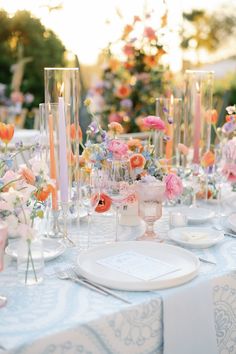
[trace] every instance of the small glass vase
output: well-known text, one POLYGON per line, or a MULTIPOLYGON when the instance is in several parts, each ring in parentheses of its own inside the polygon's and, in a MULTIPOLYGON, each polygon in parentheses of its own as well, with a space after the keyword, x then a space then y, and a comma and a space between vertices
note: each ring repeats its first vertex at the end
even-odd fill
POLYGON ((41 240, 37 238, 33 239, 28 239, 23 238, 18 242, 17 259, 17 270, 18 278, 19 282, 25 285, 35 285, 40 283, 43 281, 44 265, 43 249, 43 245, 41 240))

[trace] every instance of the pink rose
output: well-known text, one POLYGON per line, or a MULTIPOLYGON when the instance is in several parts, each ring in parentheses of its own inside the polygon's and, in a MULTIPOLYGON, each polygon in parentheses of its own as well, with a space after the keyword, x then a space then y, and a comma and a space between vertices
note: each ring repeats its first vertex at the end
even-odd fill
POLYGON ((222 170, 222 174, 226 176, 228 181, 231 183, 235 183, 236 181, 236 164, 228 163, 226 163, 223 168, 222 170))
POLYGON ((152 116, 148 116, 144 118, 143 117, 143 122, 144 126, 149 127, 147 128, 163 131, 165 130, 165 125, 164 121, 159 118, 160 117, 152 116))
POLYGON ((169 199, 173 199, 178 196, 183 192, 183 187, 182 182, 180 178, 174 174, 168 174, 168 175, 164 177, 164 182, 166 186, 165 192, 165 196, 169 199))
POLYGON ((127 144, 122 141, 117 139, 112 139, 114 140, 109 141, 108 146, 108 150, 112 153, 115 158, 120 159, 126 155, 128 151, 128 147, 127 144))

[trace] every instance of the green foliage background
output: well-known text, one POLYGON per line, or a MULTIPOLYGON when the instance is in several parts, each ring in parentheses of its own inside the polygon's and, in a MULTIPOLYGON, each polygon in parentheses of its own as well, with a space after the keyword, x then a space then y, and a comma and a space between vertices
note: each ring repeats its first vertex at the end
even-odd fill
POLYGON ((35 106, 44 101, 44 67, 60 67, 65 66, 64 54, 65 52, 65 47, 59 39, 51 30, 47 30, 42 24, 39 19, 35 18, 29 11, 18 11, 12 18, 4 11, 0 9, 0 82, 8 85, 10 92, 10 86, 12 78, 11 66, 17 62, 19 54, 19 50, 21 49, 23 53, 23 57, 32 57, 32 61, 26 64, 24 74, 21 90, 23 93, 30 92, 35 96, 34 105, 35 106))

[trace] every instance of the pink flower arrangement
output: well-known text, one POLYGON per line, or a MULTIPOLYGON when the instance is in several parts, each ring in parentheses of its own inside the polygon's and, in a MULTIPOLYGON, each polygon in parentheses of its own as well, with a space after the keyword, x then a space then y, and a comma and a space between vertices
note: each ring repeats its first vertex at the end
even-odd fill
POLYGON ((162 131, 164 131, 166 127, 164 121, 159 118, 160 117, 154 116, 148 116, 144 118, 143 117, 143 122, 144 126, 145 126, 151 129, 162 131))
POLYGON ((127 144, 122 141, 117 139, 112 139, 114 140, 109 141, 108 146, 108 151, 112 153, 113 157, 117 159, 120 159, 126 156, 128 151, 128 147, 127 144))
POLYGON ((182 182, 180 178, 174 174, 171 173, 164 177, 164 182, 166 186, 165 193, 165 197, 166 195, 167 199, 173 199, 177 197, 182 194, 183 190, 183 187, 182 182))
POLYGON ((223 150, 223 157, 226 161, 231 162, 235 162, 236 164, 236 137, 232 139, 231 139, 224 145, 223 150))

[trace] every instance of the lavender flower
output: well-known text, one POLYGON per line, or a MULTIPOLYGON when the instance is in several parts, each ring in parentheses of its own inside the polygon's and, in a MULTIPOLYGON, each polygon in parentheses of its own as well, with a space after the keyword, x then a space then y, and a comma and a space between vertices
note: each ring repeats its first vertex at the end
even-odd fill
POLYGON ((226 123, 225 123, 222 128, 223 133, 227 133, 228 134, 232 132, 236 129, 236 123, 232 122, 234 121, 230 121, 226 123))
POLYGON ((125 99, 121 100, 120 104, 123 109, 127 109, 128 110, 132 108, 133 104, 131 100, 129 99, 125 99))

